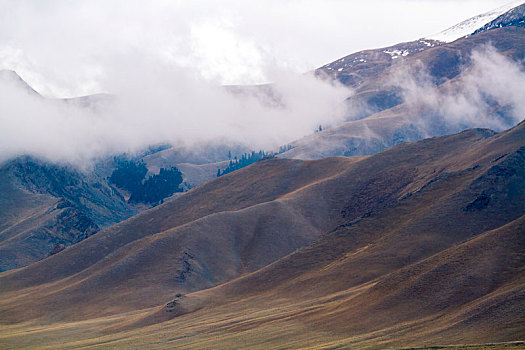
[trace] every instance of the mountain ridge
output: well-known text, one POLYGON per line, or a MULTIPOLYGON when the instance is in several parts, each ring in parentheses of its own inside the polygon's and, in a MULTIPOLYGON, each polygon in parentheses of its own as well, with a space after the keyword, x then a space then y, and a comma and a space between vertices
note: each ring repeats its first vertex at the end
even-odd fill
MULTIPOLYGON (((162 329, 198 327, 201 339, 190 335, 175 341, 181 347, 201 347, 203 341, 217 347, 201 320, 223 317, 214 332, 225 336, 223 346, 230 347, 246 342, 249 334, 272 331, 279 335, 280 344, 292 344, 311 328, 318 344, 327 344, 327 332, 333 336, 331 341, 368 347, 380 340, 377 332, 383 333, 385 344, 420 344, 426 333, 435 341, 443 340, 439 328, 445 326, 447 337, 457 340, 463 327, 452 327, 450 322, 474 322, 467 338, 471 341, 487 326, 477 314, 488 313, 491 307, 517 312, 516 318, 498 315, 499 325, 514 324, 499 336, 486 335, 486 341, 508 341, 524 330, 517 323, 521 313, 516 308, 520 299, 501 299, 503 294, 523 293, 521 268, 525 262, 521 253, 523 238, 525 159, 525 126, 523 122, 511 130, 496 134, 486 129, 473 129, 452 135, 399 145, 377 155, 352 160, 336 158, 310 162, 286 160, 267 160, 232 173, 191 191, 208 191, 221 182, 251 181, 245 175, 249 173, 269 176, 262 168, 279 169, 279 179, 291 164, 301 165, 296 175, 318 169, 323 181, 314 180, 308 175, 305 188, 298 185, 268 202, 261 202, 233 211, 219 211, 164 231, 153 229, 152 233, 112 251, 102 247, 104 259, 78 272, 71 271, 73 260, 77 264, 85 260, 73 257, 83 251, 90 255, 100 251, 93 243, 99 241, 107 248, 119 236, 103 231, 45 260, 21 269, 0 274, 0 317, 5 325, 21 322, 55 323, 65 322, 75 329, 74 322, 89 318, 115 317, 105 336, 121 338, 121 333, 141 335, 142 341, 151 341, 142 332, 153 327, 155 335, 162 329), (223 242, 231 241, 233 232, 246 224, 253 233, 261 222, 281 229, 289 238, 294 226, 282 226, 294 217, 287 214, 288 210, 299 213, 322 230, 302 249, 288 249, 282 258, 230 274, 239 255, 230 255, 223 242), (485 269, 473 270, 462 264, 465 248, 494 259, 485 269), (260 322, 250 316, 236 324, 228 320, 241 310, 261 317, 260 322), (228 277, 220 275, 214 264, 219 264, 228 277), (272 319, 280 325, 278 329, 268 328, 272 319), (434 278, 441 281, 442 289, 431 288, 435 285, 434 278), (507 267, 507 273, 485 273, 507 267), (325 212, 337 219, 327 224, 325 212), (423 297, 427 290, 437 293, 435 297, 423 297), (425 329, 423 333, 406 333, 415 329, 425 329), (140 310, 135 316, 120 313, 140 310), (471 271, 478 271, 474 280, 469 277, 471 271), (327 169, 332 169, 332 177, 325 177, 327 169), (281 318, 278 309, 289 310, 281 318), (509 238, 493 241, 502 234, 509 238), (490 249, 480 251, 479 244, 490 249), (482 276, 499 276, 494 280, 482 276), (454 283, 460 277, 466 282, 454 283)), ((139 222, 147 222, 180 201, 180 197, 118 225, 136 227, 139 222)), ((263 241, 256 243, 263 230, 245 240, 248 256, 266 245, 263 241)), ((474 255, 469 261, 470 266, 480 260, 474 255)), ((263 341, 260 337, 252 337, 250 342, 263 341)))
MULTIPOLYGON (((413 42, 415 51, 404 54, 402 45, 355 54, 322 67, 318 74, 328 79, 343 79, 357 91, 350 105, 382 99, 354 119, 299 141, 279 158, 266 159, 202 184, 159 205, 105 228, 116 214, 127 210, 125 199, 107 183, 100 183, 101 174, 85 174, 26 158, 1 165, 0 192, 8 194, 7 201, 0 196, 0 245, 19 239, 34 239, 27 227, 58 227, 56 238, 68 238, 72 246, 56 246, 41 260, 0 274, 0 348, 69 348, 73 347, 144 348, 390 348, 520 341, 525 333, 525 123, 514 119, 513 126, 503 131, 452 125, 439 118, 428 134, 415 119, 432 116, 432 111, 421 107, 414 116, 399 90, 384 86, 386 73, 402 64, 420 70, 422 61, 427 66, 432 87, 453 91, 461 83, 473 49, 491 42, 500 56, 518 63, 525 59, 525 28, 516 25, 512 10, 489 23, 488 29, 450 43, 413 42), (291 157, 323 157, 317 160, 299 160, 291 157), (325 157, 333 154, 354 155, 350 157, 325 157)), ((147 156, 152 169, 184 151, 160 148, 147 156)), ((505 106, 496 101, 486 113, 505 119, 505 106)), ((210 168, 191 169, 203 179, 210 168)), ((232 87, 234 93, 257 93, 232 87)))
MULTIPOLYGON (((473 129, 454 135, 400 145, 375 156, 355 160, 331 159, 309 163, 312 167, 339 164, 341 171, 326 180, 284 197, 277 197, 277 202, 259 203, 233 212, 222 211, 170 229, 137 240, 111 253, 104 247, 106 258, 79 273, 71 271, 71 261, 84 261, 71 255, 84 251, 90 254, 101 250, 89 243, 100 241, 106 246, 118 237, 102 232, 37 264, 0 275, 0 288, 5 300, 0 305, 2 318, 23 317, 19 321, 41 315, 48 315, 46 320, 74 320, 83 315, 91 317, 106 315, 109 310, 131 311, 135 307, 150 307, 143 301, 179 293, 184 296, 175 309, 184 308, 185 303, 195 303, 189 311, 202 308, 202 304, 218 307, 226 301, 249 299, 276 290, 281 297, 297 299, 317 297, 355 287, 383 275, 387 271, 412 264, 400 247, 411 239, 409 246, 420 247, 409 254, 415 263, 453 245, 518 218, 524 211, 521 190, 510 201, 506 194, 525 174, 523 158, 525 123, 511 130, 497 135, 482 129, 473 129), (299 210, 311 224, 331 213, 340 219, 325 227, 324 235, 314 234, 317 239, 312 245, 260 269, 259 264, 241 274, 240 279, 233 278, 232 282, 199 292, 203 288, 211 287, 208 281, 219 282, 217 272, 212 264, 224 264, 227 251, 222 249, 219 257, 212 253, 217 246, 225 247, 217 230, 232 216, 235 223, 240 219, 249 226, 265 219, 267 203, 272 203, 270 211, 284 216, 285 222, 270 222, 268 227, 280 227, 290 219, 285 208, 299 210), (413 205, 419 206, 419 225, 412 219, 397 228, 398 232, 422 225, 439 236, 440 240, 431 234, 422 236, 415 240, 413 234, 401 239, 394 234, 383 236, 386 226, 382 221, 398 217, 389 225, 398 226, 413 205), (352 255, 340 261, 350 250, 364 254, 367 268, 354 277, 343 272, 353 260, 352 255), (454 233, 462 232, 460 227, 469 227, 470 234, 457 236, 444 234, 449 217, 456 217, 454 233), (385 245, 400 249, 392 258, 389 268, 380 257, 385 253, 385 245), (482 206, 471 212, 467 208, 485 193, 490 199, 488 207, 482 206), (484 192, 488 183, 499 183, 492 193, 484 192), (208 222, 216 234, 202 236, 198 232, 207 232, 208 222), (383 243, 374 248, 363 248, 376 240, 383 243), (379 189, 386 191, 375 198, 368 198, 379 189), (377 175, 365 169, 385 169, 377 175), (348 232, 360 232, 360 228, 369 227, 355 237, 348 232), (38 275, 41 282, 26 283, 38 275), (55 278, 49 281, 44 274, 45 270, 55 278), (127 285, 139 294, 125 292, 127 285), (426 204, 422 198, 432 198, 432 204, 426 204), (27 310, 28 301, 33 306, 22 314, 18 310, 27 310), (317 280, 314 289, 305 287, 317 280), (102 305, 106 305, 106 311, 100 314, 102 305), (63 265, 65 274, 56 269, 63 265), (323 203, 333 203, 326 210, 323 203), (163 277, 170 270, 173 277, 163 277), (307 198, 318 198, 317 204, 307 198), (410 179, 406 184, 399 179, 410 179), (74 305, 70 312, 67 305, 74 305)), ((241 180, 246 172, 261 173, 260 167, 280 168, 284 164, 301 164, 301 161, 269 160, 227 175, 193 191, 204 191, 215 182, 241 180)), ((139 215, 140 222, 147 222, 147 217, 174 205, 176 199, 139 215)), ((126 225, 137 226, 135 217, 126 225)), ((231 224, 226 224, 224 232, 231 232, 231 224)))
MULTIPOLYGON (((380 110, 374 109, 348 121, 290 143, 294 148, 278 156, 286 158, 315 159, 327 156, 339 156, 370 155, 384 150, 398 143, 414 141, 427 137, 437 136, 460 131, 466 125, 453 126, 432 117, 433 109, 414 111, 403 99, 403 90, 388 87, 388 78, 402 64, 408 67, 415 66, 417 71, 421 70, 421 62, 428 71, 433 85, 438 91, 452 88, 450 84, 461 82, 462 76, 469 64, 471 54, 474 49, 492 44, 498 53, 518 63, 525 59, 525 29, 517 27, 506 27, 494 29, 461 39, 449 44, 441 44, 407 56, 387 67, 381 66, 379 79, 371 79, 356 88, 356 94, 352 103, 366 106, 368 102, 360 100, 384 94, 391 96, 392 101, 380 110), (437 127, 427 127, 433 122, 437 123, 437 127)), ((491 117, 505 120, 503 105, 501 109, 502 117, 497 111, 490 111, 491 117)), ((351 68, 345 73, 345 67, 341 72, 337 72, 333 78, 338 79, 340 74, 354 74, 351 68)), ((471 122, 469 127, 478 127, 484 125, 476 125, 471 122)), ((323 71, 331 64, 322 67, 323 71)))
POLYGON ((437 40, 443 42, 451 42, 456 40, 473 34, 477 34, 480 30, 482 28, 499 17, 512 10, 524 2, 520 0, 515 0, 491 11, 470 18, 439 33, 426 37, 428 39, 437 40))

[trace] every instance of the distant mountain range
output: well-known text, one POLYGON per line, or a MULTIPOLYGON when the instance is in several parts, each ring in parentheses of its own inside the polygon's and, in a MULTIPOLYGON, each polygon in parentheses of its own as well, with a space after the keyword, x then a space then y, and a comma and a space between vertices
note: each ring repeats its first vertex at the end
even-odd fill
MULTIPOLYGON (((142 173, 157 173, 162 168, 177 166, 183 173, 186 191, 152 207, 127 202, 127 193, 111 184, 109 178, 116 165, 115 159, 102 160, 88 173, 25 155, 0 164, 0 270, 0 294, 0 348, 49 348, 96 347, 121 348, 390 348, 523 341, 525 325, 525 121, 516 120, 509 103, 484 94, 479 101, 484 113, 499 121, 500 130, 484 129, 477 118, 452 124, 445 114, 409 100, 402 86, 392 85, 392 76, 423 72, 425 93, 457 92, 465 84, 471 83, 475 49, 491 46, 492 53, 523 70, 525 51, 524 4, 465 22, 449 33, 470 30, 452 43, 428 39, 352 54, 317 69, 316 76, 350 86, 356 93, 347 101, 353 112, 345 122, 290 143, 289 151, 216 178, 217 168, 227 167, 231 152, 244 152, 242 145, 234 149, 215 143, 198 150, 168 146, 154 147, 136 157, 142 173)), ((271 86, 226 88, 233 94, 257 94, 258 88, 271 95, 271 86)), ((5 77, 36 93, 12 72, 2 72, 0 81, 5 77)), ((111 100, 108 95, 78 99, 84 106, 99 98, 111 100)))
MULTIPOLYGON (((404 99, 402 86, 396 86, 391 79, 401 71, 405 76, 410 74, 410 67, 415 67, 428 73, 429 82, 437 92, 449 89, 451 85, 460 86, 469 73, 470 57, 473 51, 491 45, 500 54, 522 66, 525 58, 525 30, 519 19, 506 20, 507 16, 515 19, 518 13, 523 21, 525 5, 521 5, 495 19, 491 30, 479 30, 477 34, 464 37, 450 43, 423 39, 386 48, 359 52, 345 57, 319 68, 315 73, 319 76, 327 76, 355 89, 355 94, 348 101, 353 114, 349 116, 351 120, 290 143, 294 148, 279 157, 313 159, 331 156, 369 155, 382 151, 399 143, 419 140, 425 137, 439 136, 459 131, 469 127, 487 127, 481 119, 475 119, 456 124, 444 123, 434 110, 418 110, 414 118, 412 108, 404 99), (499 25, 500 21, 507 23, 517 23, 520 25, 499 25)), ((517 121, 509 121, 508 112, 510 105, 498 105, 487 97, 487 103, 492 109, 489 113, 507 127, 514 125, 517 121)))

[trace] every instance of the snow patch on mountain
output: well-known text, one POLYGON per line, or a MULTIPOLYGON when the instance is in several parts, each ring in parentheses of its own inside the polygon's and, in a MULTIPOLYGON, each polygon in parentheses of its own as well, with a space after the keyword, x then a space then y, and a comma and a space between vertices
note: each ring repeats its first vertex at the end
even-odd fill
POLYGON ((430 39, 445 42, 452 42, 458 39, 469 35, 473 33, 478 29, 482 27, 486 24, 492 21, 506 12, 524 3, 524 0, 515 0, 509 3, 489 12, 473 17, 462 22, 439 33, 427 37, 424 39, 430 39))
POLYGON ((401 56, 404 57, 405 57, 411 53, 407 50, 403 50, 395 49, 393 50, 384 50, 383 52, 390 55, 392 59, 395 59, 401 56))

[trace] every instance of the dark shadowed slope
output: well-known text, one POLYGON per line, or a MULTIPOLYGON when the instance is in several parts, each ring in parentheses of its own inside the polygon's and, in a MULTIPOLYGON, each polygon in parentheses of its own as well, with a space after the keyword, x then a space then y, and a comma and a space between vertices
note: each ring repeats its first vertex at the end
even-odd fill
POLYGON ((44 258, 86 238, 103 228, 110 226, 131 216, 137 212, 125 203, 125 199, 103 179, 91 174, 83 173, 71 167, 52 164, 44 161, 29 157, 19 157, 0 165, 0 271, 21 267, 44 258))

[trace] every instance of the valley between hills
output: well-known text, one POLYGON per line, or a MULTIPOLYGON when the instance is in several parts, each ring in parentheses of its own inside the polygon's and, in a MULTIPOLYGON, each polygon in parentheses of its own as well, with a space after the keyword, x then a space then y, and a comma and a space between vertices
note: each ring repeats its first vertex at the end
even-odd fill
MULTIPOLYGON (((0 343, 4 349, 112 349, 116 348, 179 349, 525 349, 525 122, 518 109, 491 89, 482 91, 475 119, 451 119, 449 110, 437 108, 457 94, 468 99, 474 79, 496 62, 522 77, 525 55, 525 4, 492 16, 471 34, 449 42, 425 39, 381 49, 358 52, 317 69, 315 75, 352 88, 355 93, 345 101, 355 113, 344 122, 294 141, 278 152, 265 154, 252 164, 221 175, 231 158, 225 145, 207 145, 201 153, 169 145, 147 150, 134 165, 145 175, 173 171, 181 187, 156 203, 132 203, 129 193, 109 181, 117 158, 100 161, 91 173, 24 155, 0 165, 0 343), (425 67, 424 86, 437 102, 422 104, 422 94, 411 100, 404 87, 392 85, 392 76, 425 67)), ((253 87, 230 86, 225 89, 234 94, 253 94, 277 104, 271 84, 253 87)), ((39 99, 43 99, 14 73, 3 73, 39 99)))

